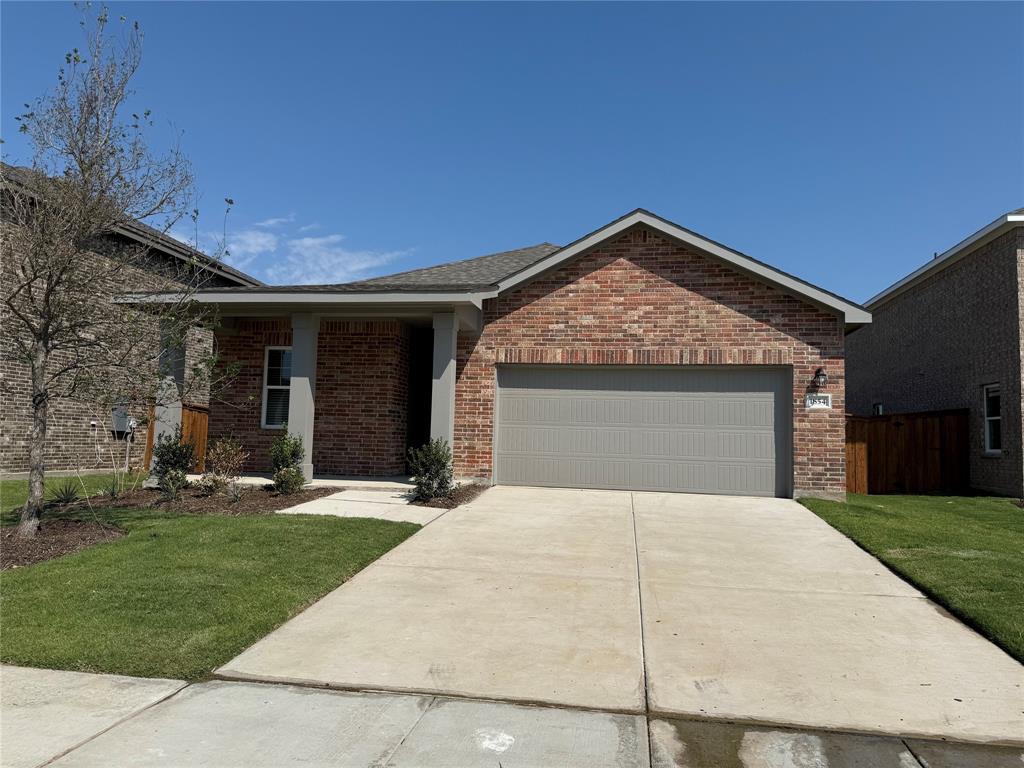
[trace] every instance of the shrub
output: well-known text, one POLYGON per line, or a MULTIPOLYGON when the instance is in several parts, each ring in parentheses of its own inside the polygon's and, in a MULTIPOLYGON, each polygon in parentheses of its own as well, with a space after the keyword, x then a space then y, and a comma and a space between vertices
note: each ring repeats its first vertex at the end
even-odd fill
POLYGON ((282 469, 301 466, 304 453, 301 437, 289 434, 286 425, 283 430, 273 441, 270 450, 271 462, 274 473, 282 469))
POLYGON ((223 478, 227 483, 239 477, 246 462, 249 457, 248 453, 244 451, 240 442, 230 437, 222 437, 212 442, 207 449, 206 460, 206 474, 223 478))
POLYGON ((67 506, 76 502, 79 498, 79 484, 77 480, 72 479, 68 479, 53 489, 50 495, 50 501, 59 506, 67 506))
POLYGON ((228 481, 226 479, 214 474, 208 473, 204 473, 200 480, 196 482, 195 487, 201 496, 212 496, 226 489, 228 485, 228 481))
POLYGON ((186 472, 176 468, 165 471, 160 475, 159 482, 159 487, 167 499, 172 500, 176 499, 180 491, 188 485, 186 472))
POLYGON ((305 477, 300 466, 287 466, 276 470, 273 475, 273 484, 275 489, 282 494, 290 494, 295 493, 300 490, 305 483, 305 477))
POLYGON ((180 424, 176 428, 173 436, 164 434, 159 437, 153 448, 154 463, 153 468, 153 474, 160 478, 166 473, 172 471, 179 471, 184 475, 190 472, 195 462, 195 452, 193 443, 184 439, 180 424))
POLYGON ((209 445, 206 456, 206 470, 198 485, 200 492, 204 495, 210 496, 227 490, 236 502, 240 495, 236 482, 249 455, 237 440, 225 436, 214 441, 209 445))
POLYGON ((417 449, 409 449, 409 463, 416 489, 415 496, 416 500, 424 501, 441 497, 445 498, 450 497, 454 489, 452 455, 447 440, 436 438, 417 449))

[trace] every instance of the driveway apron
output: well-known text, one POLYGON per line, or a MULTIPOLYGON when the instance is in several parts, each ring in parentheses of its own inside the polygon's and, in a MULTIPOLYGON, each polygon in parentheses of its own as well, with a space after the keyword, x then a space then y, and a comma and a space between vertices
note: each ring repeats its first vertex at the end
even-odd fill
POLYGON ((981 742, 1024 742, 1024 667, 946 613, 804 507, 790 500, 637 493, 634 497, 639 555, 649 702, 652 713, 944 738, 981 742))
POLYGON ((643 670, 636 555, 629 493, 501 487, 489 490, 473 503, 447 513, 329 595, 217 671, 224 677, 509 700, 628 712, 644 711, 643 670))

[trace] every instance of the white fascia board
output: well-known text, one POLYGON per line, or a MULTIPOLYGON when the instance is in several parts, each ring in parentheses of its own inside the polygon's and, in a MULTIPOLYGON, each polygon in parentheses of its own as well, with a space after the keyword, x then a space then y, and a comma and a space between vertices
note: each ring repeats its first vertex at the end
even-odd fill
POLYGON ((484 295, 489 299, 504 291, 517 286, 637 224, 643 224, 672 238, 687 243, 763 280, 814 303, 841 313, 847 325, 869 324, 872 316, 865 309, 819 289, 684 229, 640 210, 623 218, 594 233, 499 283, 496 290, 484 295))
POLYGON ((864 304, 868 309, 872 309, 901 293, 929 275, 951 266, 986 241, 994 238, 1015 226, 1024 224, 1024 214, 1007 214, 998 218, 986 226, 935 257, 929 262, 874 296, 864 304))
POLYGON ((261 292, 230 291, 226 292, 203 292, 190 295, 169 293, 151 294, 123 294, 118 300, 123 302, 140 303, 169 303, 186 299, 202 304, 230 305, 235 304, 262 305, 301 305, 307 304, 328 305, 377 305, 400 304, 404 305, 441 304, 470 305, 478 309, 482 308, 483 295, 475 293, 342 293, 296 292, 261 292))

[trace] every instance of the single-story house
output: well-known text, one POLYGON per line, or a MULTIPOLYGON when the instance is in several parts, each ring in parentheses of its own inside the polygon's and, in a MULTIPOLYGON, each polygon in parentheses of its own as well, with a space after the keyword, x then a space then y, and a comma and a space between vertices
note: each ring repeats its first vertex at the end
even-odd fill
POLYGON ((643 210, 636 210, 563 247, 549 243, 346 284, 218 288, 201 292, 198 299, 218 305, 224 327, 215 336, 221 364, 235 372, 231 388, 211 403, 209 435, 234 435, 251 453, 249 470, 267 471, 269 443, 284 426, 304 439, 306 474, 387 476, 404 473, 408 448, 438 437, 451 443, 457 477, 490 483, 777 496, 844 494, 844 337, 850 330, 870 322, 870 314, 858 305, 643 210))
POLYGON ((979 490, 1024 498, 1024 430, 1022 426, 1022 362, 1024 355, 1024 208, 1000 216, 870 299, 866 305, 875 320, 848 337, 848 409, 856 415, 891 414, 964 408, 969 411, 970 485, 979 490))

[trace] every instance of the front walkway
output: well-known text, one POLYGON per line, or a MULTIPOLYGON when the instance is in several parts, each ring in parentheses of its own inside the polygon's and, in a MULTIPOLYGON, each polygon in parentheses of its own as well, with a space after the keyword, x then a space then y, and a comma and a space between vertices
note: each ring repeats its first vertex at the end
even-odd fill
POLYGON ((949 616, 803 507, 789 500, 499 487, 448 513, 218 671, 223 677, 506 700, 669 717, 708 718, 850 731, 993 742, 1024 742, 1024 667, 949 616))

